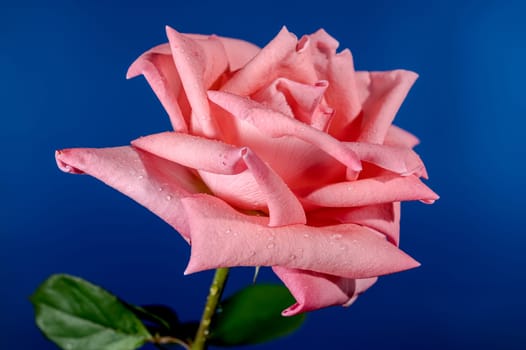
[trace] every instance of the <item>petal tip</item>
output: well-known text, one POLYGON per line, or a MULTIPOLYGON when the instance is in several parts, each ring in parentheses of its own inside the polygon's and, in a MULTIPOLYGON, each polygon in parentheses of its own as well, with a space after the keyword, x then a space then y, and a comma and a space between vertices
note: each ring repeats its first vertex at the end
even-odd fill
POLYGON ((67 158, 67 157, 70 152, 70 150, 56 150, 55 153, 55 158, 58 168, 62 171, 66 173, 75 174, 83 174, 83 171, 77 169, 69 164, 68 163, 65 158, 67 158))
POLYGON ((281 312, 281 315, 284 317, 289 317, 294 316, 300 313, 301 313, 301 305, 297 303, 295 303, 286 309, 281 312))

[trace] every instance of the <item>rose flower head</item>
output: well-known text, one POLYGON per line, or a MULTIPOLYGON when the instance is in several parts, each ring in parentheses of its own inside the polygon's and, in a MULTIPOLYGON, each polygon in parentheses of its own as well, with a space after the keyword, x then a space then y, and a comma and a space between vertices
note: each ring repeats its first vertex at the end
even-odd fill
POLYGON ((247 266, 270 266, 292 293, 297 302, 282 312, 286 316, 334 305, 349 305, 380 276, 416 267, 420 264, 399 248, 400 201, 412 200, 431 203, 439 197, 419 179, 428 177, 424 165, 412 148, 419 142, 416 137, 391 123, 418 74, 404 70, 377 72, 355 71, 350 50, 337 51, 338 42, 322 29, 299 39, 285 28, 262 49, 240 40, 210 35, 182 34, 167 26, 168 43, 152 48, 140 56, 130 67, 126 77, 144 76, 161 102, 170 119, 174 130, 138 138, 128 146, 101 149, 79 148, 56 151, 58 167, 66 172, 90 174, 140 203, 172 226, 191 246, 191 255, 185 274, 220 267, 247 266))

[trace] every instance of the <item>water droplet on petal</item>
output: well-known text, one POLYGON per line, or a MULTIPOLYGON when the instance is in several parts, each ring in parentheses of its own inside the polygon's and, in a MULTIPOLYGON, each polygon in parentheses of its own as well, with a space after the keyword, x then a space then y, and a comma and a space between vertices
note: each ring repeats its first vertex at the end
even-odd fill
POLYGON ((267 246, 268 249, 271 249, 275 247, 275 244, 273 243, 269 243, 267 246))
POLYGON ((140 175, 136 178, 141 179, 145 178, 144 177, 143 175, 140 175))
POLYGON ((331 237, 331 239, 338 239, 342 238, 342 235, 340 234, 332 234, 331 237))
POLYGON ((158 189, 159 192, 162 192, 163 190, 162 186, 161 188, 160 186, 158 189))
POLYGON ((306 238, 309 238, 309 234, 307 233, 306 232, 303 236, 306 238))
POLYGON ((230 234, 231 233, 231 229, 226 229, 225 232, 225 234, 230 234))
POLYGON ((172 199, 172 195, 168 195, 165 197, 167 201, 173 200, 172 199))
POLYGON ((296 255, 292 254, 289 256, 290 260, 292 260, 296 259, 296 255))

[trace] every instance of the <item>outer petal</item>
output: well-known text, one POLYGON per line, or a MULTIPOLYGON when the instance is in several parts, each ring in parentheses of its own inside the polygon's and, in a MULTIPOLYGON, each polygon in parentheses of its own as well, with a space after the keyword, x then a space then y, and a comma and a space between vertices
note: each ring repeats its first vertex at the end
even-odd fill
POLYGON ((202 134, 212 138, 217 137, 218 132, 218 128, 210 114, 210 110, 206 95, 206 91, 219 76, 228 69, 228 61, 222 45, 216 38, 212 37, 206 41, 207 45, 204 45, 204 41, 200 41, 200 44, 189 37, 179 33, 170 27, 166 27, 166 32, 169 40, 174 62, 179 75, 192 110, 192 129, 193 133, 202 134))
POLYGON ((139 138, 131 143, 136 147, 145 150, 160 157, 190 168, 220 174, 237 174, 247 169, 241 157, 241 149, 219 141, 207 139, 200 137, 181 133, 169 132, 164 132, 139 138))
POLYGON ((231 71, 235 71, 243 67, 259 53, 261 49, 255 45, 251 43, 244 41, 236 39, 221 37, 219 39, 223 44, 225 48, 229 63, 230 69, 231 71))
POLYGON ((414 200, 418 200, 430 204, 440 197, 424 184, 414 175, 403 177, 396 175, 387 175, 373 178, 362 179, 355 181, 338 183, 326 186, 314 191, 304 198, 304 203, 322 207, 345 207, 362 206, 382 203, 414 200))
MULTIPOLYGON (((160 157, 197 170, 211 173, 204 177, 209 180, 214 174, 235 175, 247 170, 252 174, 253 180, 248 185, 257 186, 259 191, 266 200, 265 205, 269 211, 271 219, 269 224, 273 226, 285 224, 296 223, 306 223, 305 213, 300 202, 279 176, 248 148, 239 148, 217 141, 180 133, 167 132, 140 138, 134 141, 133 145, 156 155, 160 157)), ((236 197, 239 189, 228 186, 231 193, 228 197, 236 197)), ((218 186, 210 185, 213 192, 218 186)))
POLYGON ((208 95, 211 100, 229 112, 234 116, 253 125, 261 131, 271 137, 293 136, 316 146, 339 161, 353 171, 361 171, 361 165, 356 154, 343 144, 329 135, 319 130, 309 126, 297 120, 288 117, 280 113, 267 108, 257 102, 228 93, 216 91, 209 91, 208 95))
POLYGON ((396 126, 397 125, 391 125, 388 130, 383 144, 388 145, 395 146, 412 148, 419 144, 420 140, 416 136, 405 130, 396 126))
POLYGON ((395 173, 397 173, 403 176, 412 175, 427 178, 427 173, 424 165, 421 159, 414 151, 409 148, 357 142, 346 142, 345 144, 357 154, 362 161, 368 162, 395 173))
POLYGON ((127 74, 128 79, 132 78, 140 74, 143 74, 168 114, 174 130, 181 132, 188 132, 188 124, 189 120, 184 119, 185 111, 182 111, 180 105, 187 104, 186 100, 179 76, 171 56, 171 51, 168 44, 164 44, 156 47, 142 54, 129 68, 127 74))
POLYGON ((410 89, 418 76, 416 73, 403 70, 396 70, 387 72, 358 72, 356 76, 357 80, 357 90, 365 94, 360 98, 362 99, 363 111, 361 122, 360 133, 357 140, 362 142, 377 143, 383 143, 389 128, 397 112, 410 89))
POLYGON ((66 172, 80 174, 85 173, 95 177, 133 199, 150 210, 173 227, 188 240, 190 231, 181 202, 181 198, 188 196, 199 191, 199 181, 192 176, 187 170, 180 166, 145 152, 129 147, 118 147, 114 148, 92 149, 81 148, 56 151, 56 160, 60 169, 66 172))
POLYGON ((345 134, 346 126, 351 124, 361 111, 362 107, 356 82, 356 74, 354 68, 352 55, 349 50, 345 50, 340 53, 330 58, 328 67, 327 78, 329 82, 329 86, 326 95, 327 102, 336 112, 330 127, 330 134, 340 139, 349 139, 345 134))
POLYGON ((323 208, 318 210, 312 211, 308 213, 308 224, 315 226, 325 226, 329 225, 350 223, 357 224, 370 228, 385 235, 390 242, 397 246, 399 242, 400 220, 399 212, 400 202, 393 203, 384 203, 359 207, 343 208, 323 208))
POLYGON ((195 40, 207 40, 210 38, 215 38, 221 42, 225 50, 229 65, 230 71, 235 71, 241 68, 257 55, 261 49, 255 45, 246 41, 233 38, 224 37, 212 35, 192 34, 183 34, 195 40))
POLYGON ((417 262, 387 241, 379 234, 357 225, 350 224, 319 228, 303 225, 291 225, 269 228, 261 218, 241 214, 219 199, 206 195, 196 195, 182 200, 190 224, 192 246, 191 257, 185 273, 197 272, 202 270, 228 266, 281 266, 337 275, 349 278, 368 278, 400 271, 419 266, 417 262))
POLYGON ((355 301, 357 297, 376 282, 377 277, 365 279, 351 279, 325 274, 295 269, 291 269, 277 266, 272 269, 289 289, 297 302, 282 312, 282 316, 293 316, 300 313, 314 310, 330 306, 339 305, 348 306, 355 301))

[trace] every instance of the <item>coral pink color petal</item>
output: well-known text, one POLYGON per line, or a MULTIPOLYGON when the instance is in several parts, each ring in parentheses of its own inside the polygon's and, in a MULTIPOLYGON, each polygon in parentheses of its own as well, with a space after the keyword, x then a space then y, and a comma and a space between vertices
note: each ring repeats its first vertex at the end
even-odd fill
POLYGON ((327 102, 335 111, 335 115, 329 131, 332 135, 346 139, 344 132, 347 126, 351 124, 361 111, 362 107, 358 93, 360 93, 356 86, 356 73, 354 69, 354 65, 352 55, 349 50, 345 50, 340 53, 331 57, 328 66, 327 77, 329 84, 326 96, 327 102))
POLYGON ((282 316, 293 316, 297 314, 314 310, 330 306, 339 305, 349 306, 362 293, 376 282, 377 277, 362 279, 352 279, 309 271, 280 267, 276 266, 273 270, 288 288, 296 300, 295 304, 290 306, 282 312, 282 316))
POLYGON ((181 198, 199 191, 199 181, 185 168, 145 152, 129 147, 116 147, 114 148, 92 149, 82 148, 61 150, 56 152, 56 160, 60 169, 66 172, 79 174, 86 173, 100 180, 138 202, 150 210, 173 227, 188 240, 190 232, 181 202, 181 198))
POLYGON ((220 174, 237 174, 247 169, 243 161, 241 153, 241 149, 227 144, 220 141, 212 140, 196 136, 181 133, 167 132, 150 135, 137 139, 132 142, 133 146, 149 152, 157 156, 174 162, 189 168, 220 174))
POLYGON ((336 275, 349 278, 367 278, 401 271, 419 266, 419 263, 387 241, 381 235, 359 225, 349 224, 318 228, 305 225, 291 225, 275 227, 269 227, 259 218, 239 213, 222 201, 209 195, 197 195, 182 199, 190 227, 192 247, 191 257, 185 273, 191 273, 213 268, 229 266, 280 266, 336 275))
POLYGON ((383 143, 388 130, 397 112, 410 89, 414 83, 418 76, 416 73, 404 70, 396 70, 385 72, 360 72, 356 73, 357 89, 365 95, 362 98, 363 112, 361 124, 361 131, 357 141, 372 143, 383 143))
POLYGON ((249 62, 243 67, 228 81, 222 86, 222 90, 237 94, 246 96, 257 91, 269 82, 274 80, 278 75, 279 66, 288 62, 287 58, 294 52, 297 40, 295 36, 284 27, 274 39, 268 44, 249 62))
POLYGON ((209 91, 208 94, 210 100, 229 112, 234 116, 253 125, 261 131, 271 137, 293 136, 318 147, 354 171, 361 171, 361 165, 357 155, 350 149, 346 147, 340 142, 329 135, 321 131, 275 111, 269 109, 251 100, 227 93, 216 91, 209 91))
POLYGON ((345 144, 357 154, 361 161, 369 162, 382 168, 399 174, 403 176, 411 175, 415 175, 419 177, 427 175, 424 164, 420 158, 414 151, 409 148, 359 142, 346 142, 345 144))
POLYGON ((128 79, 132 78, 140 74, 143 74, 167 112, 173 127, 175 131, 184 132, 188 132, 188 122, 183 115, 180 105, 181 98, 186 100, 179 76, 174 64, 168 44, 158 46, 141 55, 129 68, 127 74, 128 79))
POLYGON ((412 148, 419 144, 420 140, 414 135, 405 130, 400 128, 395 125, 391 125, 388 130, 384 142, 385 145, 412 148))
POLYGON ((392 243, 397 246, 399 242, 399 232, 400 228, 399 219, 399 203, 384 203, 357 207, 343 208, 324 208, 312 211, 308 213, 308 224, 315 226, 324 226, 338 224, 352 223, 364 226, 374 230, 384 235, 392 243))
POLYGON ((279 226, 293 224, 305 224, 306 220, 305 213, 301 204, 297 198, 278 175, 249 149, 244 149, 242 154, 245 162, 265 196, 269 210, 269 226, 279 226))
POLYGON ((211 116, 209 107, 206 95, 206 91, 219 76, 226 71, 228 64, 226 54, 220 41, 212 37, 208 40, 204 41, 194 41, 189 37, 179 33, 170 27, 166 27, 166 31, 169 41, 175 66, 178 72, 189 103, 192 109, 191 128, 192 132, 200 135, 204 135, 208 137, 218 137, 218 128, 215 121, 211 116), (202 45, 206 42, 209 45, 202 45))
POLYGON ((348 207, 369 205, 390 202, 417 200, 430 204, 440 197, 419 180, 416 176, 412 175, 402 177, 395 175, 386 175, 373 178, 368 178, 355 181, 337 183, 326 186, 314 191, 304 198, 304 203, 324 207, 348 207))

